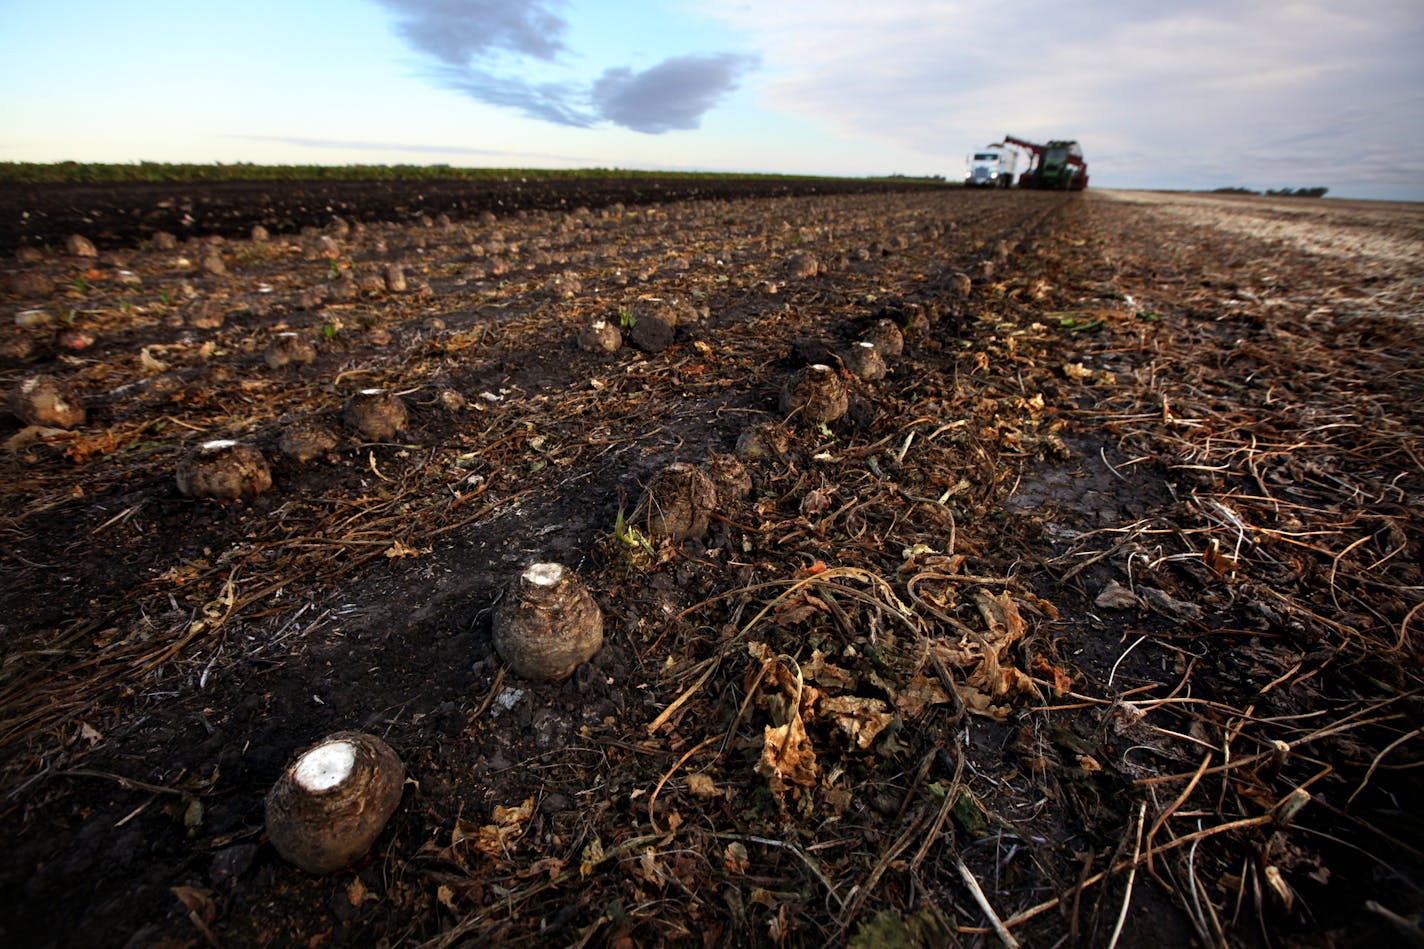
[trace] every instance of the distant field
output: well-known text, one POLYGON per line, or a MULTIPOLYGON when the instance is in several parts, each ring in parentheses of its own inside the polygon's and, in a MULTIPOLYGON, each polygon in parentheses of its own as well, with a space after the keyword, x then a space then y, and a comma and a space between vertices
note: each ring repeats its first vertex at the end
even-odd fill
POLYGON ((774 180, 795 181, 824 180, 879 180, 944 182, 941 178, 894 175, 855 178, 757 173, 717 173, 690 171, 650 171, 601 168, 557 170, 545 169, 473 168, 444 165, 262 165, 246 163, 178 164, 151 162, 125 163, 32 163, 0 162, 0 184, 109 184, 138 183, 336 180, 340 181, 461 179, 473 180, 540 179, 623 178, 657 180, 774 180))

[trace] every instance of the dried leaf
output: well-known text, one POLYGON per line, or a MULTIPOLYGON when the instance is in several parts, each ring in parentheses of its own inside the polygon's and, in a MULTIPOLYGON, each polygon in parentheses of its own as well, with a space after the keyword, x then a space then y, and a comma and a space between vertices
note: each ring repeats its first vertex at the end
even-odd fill
POLYGON ((417 557, 430 552, 430 549, 418 549, 412 548, 397 540, 384 552, 384 556, 389 559, 403 559, 409 557, 417 557))
POLYGON ((905 718, 916 718, 931 705, 952 703, 952 699, 938 680, 929 678, 921 674, 916 676, 900 689, 895 699, 895 707, 905 718))
POLYGON ((790 784, 812 787, 817 783, 818 770, 816 756, 799 714, 794 714, 786 725, 778 726, 765 726, 764 744, 759 762, 756 767, 757 773, 769 778, 772 791, 782 791, 790 784))
POLYGON ((720 795, 711 776, 704 773, 689 774, 687 781, 688 790, 695 797, 706 800, 720 795))
POLYGON ((580 879, 586 879, 591 876, 598 866, 605 858, 605 851, 599 838, 594 837, 585 846, 582 853, 580 863, 580 879))
POLYGON ((724 866, 731 872, 741 874, 745 873, 749 866, 749 855, 745 846, 740 842, 735 841, 728 844, 724 850, 724 866))
POLYGON ((1115 580, 1110 580, 1093 601, 1097 607, 1107 609, 1142 609, 1145 605, 1144 601, 1130 590, 1124 587, 1115 580))
POLYGON ((795 626, 820 613, 830 613, 829 609, 823 601, 808 594, 803 593, 795 597, 784 600, 773 611, 773 615, 778 625, 785 627, 795 626))
POLYGON ((818 706, 819 713, 829 715, 837 726, 846 736, 855 748, 866 750, 872 745, 875 739, 894 718, 886 704, 880 699, 846 695, 822 699, 818 706))
POLYGON ((445 884, 440 884, 437 889, 437 901, 451 911, 458 913, 459 911, 454 902, 454 892, 452 888, 445 884))
POLYGON ((802 664, 802 673, 806 679, 826 688, 847 691, 854 689, 857 680, 850 672, 825 660, 825 654, 818 650, 814 650, 810 660, 802 664))
POLYGON ((1071 692, 1072 679, 1066 671, 1051 663, 1044 657, 1036 654, 1032 663, 1032 670, 1039 675, 1051 680, 1053 693, 1057 697, 1061 697, 1071 692))
POLYGON ((1238 562, 1232 557, 1221 552, 1219 541, 1213 538, 1202 555, 1203 563, 1220 577, 1227 578, 1234 574, 1239 568, 1238 562))
POLYGON ((525 879, 544 874, 548 874, 550 881, 554 881, 563 871, 565 864, 563 860, 553 857, 544 857, 527 867, 517 871, 515 875, 521 879, 525 879))
POLYGON ((170 366, 155 357, 152 353, 150 347, 144 347, 140 353, 140 361, 143 371, 151 374, 155 374, 167 371, 170 366))
POLYGON ((72 439, 77 437, 75 433, 62 429, 31 425, 23 428, 5 441, 3 447, 7 450, 17 450, 29 447, 35 444, 53 440, 72 439))
POLYGON ((480 827, 475 837, 475 848, 489 856, 498 857, 506 855, 510 845, 523 831, 524 825, 532 816, 534 808, 534 799, 532 796, 521 804, 513 807, 496 806, 493 811, 493 823, 480 827))
POLYGON ((1176 599, 1159 589, 1151 587, 1142 587, 1141 592, 1147 604, 1152 610, 1170 618, 1186 620, 1199 620, 1203 614, 1202 608, 1194 603, 1176 599))
POLYGON ((359 876, 353 878, 346 888, 346 896, 349 904, 354 907, 360 906, 366 900, 368 893, 366 886, 359 876))

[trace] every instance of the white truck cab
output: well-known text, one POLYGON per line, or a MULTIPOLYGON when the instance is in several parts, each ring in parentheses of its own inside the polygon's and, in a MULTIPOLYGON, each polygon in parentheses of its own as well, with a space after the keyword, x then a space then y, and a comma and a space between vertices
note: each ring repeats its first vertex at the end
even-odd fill
POLYGON ((1011 187, 1015 182, 1019 170, 1020 158, 1018 149, 1002 143, 993 143, 975 152, 968 161, 968 169, 965 176, 965 185, 971 187, 1011 187))

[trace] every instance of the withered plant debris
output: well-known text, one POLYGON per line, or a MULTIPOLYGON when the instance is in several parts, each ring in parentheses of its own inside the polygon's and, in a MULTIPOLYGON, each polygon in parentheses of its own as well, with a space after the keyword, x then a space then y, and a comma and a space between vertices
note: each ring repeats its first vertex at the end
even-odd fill
POLYGON ((78 428, 0 418, 1 827, 0 934, 13 945, 91 945, 95 932, 150 945, 536 945, 1395 944, 1418 928, 1424 827, 1415 811, 1424 761, 1420 628, 1424 621, 1423 213, 1418 206, 1155 194, 920 191, 645 203, 589 189, 497 217, 481 208, 546 186, 531 179, 462 209, 441 182, 385 220, 361 206, 384 192, 258 205, 260 191, 184 189, 135 242, 93 228, 98 257, 64 252, 79 218, 0 265, 0 382, 7 393, 38 372, 64 380, 88 415, 78 428), (381 737, 406 764, 402 803, 354 864, 320 877, 290 867, 264 828, 264 798, 298 747, 352 729, 381 737), (494 644, 510 581, 536 560, 566 564, 602 612, 602 648, 566 661, 555 683, 519 671, 494 644), (194 444, 231 438, 270 458, 275 488, 222 504, 185 500, 171 477, 194 444), (346 396, 368 389, 404 403, 379 430, 343 418, 346 396), (265 356, 281 332, 315 343, 310 365, 267 369, 265 356), (589 353, 578 336, 598 320, 651 338, 589 353), (789 381, 817 362, 838 391, 819 411, 789 381), (840 358, 868 341, 893 371, 877 379, 840 358), (180 223, 186 206, 196 221, 231 211, 223 241, 180 223), (293 218, 301 205, 338 208, 340 220, 293 218), (670 313, 659 340, 644 320, 670 313), (697 472, 658 489, 664 471, 697 472))

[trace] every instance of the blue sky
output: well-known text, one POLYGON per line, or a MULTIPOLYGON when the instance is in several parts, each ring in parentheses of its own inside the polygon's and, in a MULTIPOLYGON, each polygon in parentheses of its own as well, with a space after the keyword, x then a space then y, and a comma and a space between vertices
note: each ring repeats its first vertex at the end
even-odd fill
POLYGON ((1017 0, 1013 3, 864 0, 636 0, 620 3, 550 0, 248 0, 239 4, 0 0, 0 161, 159 161, 297 163, 439 163, 494 166, 672 168, 856 175, 888 173, 962 175, 966 153, 1009 132, 1029 139, 1078 138, 1097 187, 1329 186, 1332 195, 1424 200, 1424 8, 1420 0, 1174 2, 1017 0))

